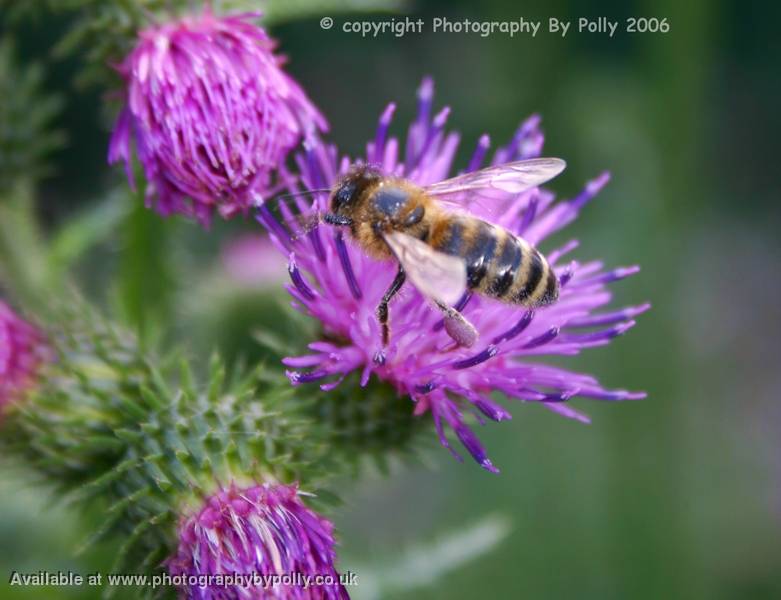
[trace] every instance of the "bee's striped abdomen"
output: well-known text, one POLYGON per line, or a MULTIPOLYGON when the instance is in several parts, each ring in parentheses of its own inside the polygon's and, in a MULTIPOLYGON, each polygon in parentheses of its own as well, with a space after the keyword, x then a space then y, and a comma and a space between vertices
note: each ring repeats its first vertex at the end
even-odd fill
POLYGON ((505 302, 530 306, 539 306, 549 304, 558 298, 558 279, 545 258, 534 248, 525 241, 502 229, 498 234, 500 246, 490 267, 483 293, 505 302))

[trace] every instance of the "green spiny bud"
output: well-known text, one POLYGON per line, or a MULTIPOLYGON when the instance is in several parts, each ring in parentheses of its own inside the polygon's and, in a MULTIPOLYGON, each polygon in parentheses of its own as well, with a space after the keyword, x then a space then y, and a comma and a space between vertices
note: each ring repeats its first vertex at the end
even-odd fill
POLYGON ((81 301, 64 310, 48 331, 57 359, 45 367, 41 384, 22 402, 11 407, 0 438, 4 453, 19 456, 37 472, 71 497, 102 509, 108 517, 87 543, 110 533, 120 533, 126 539, 119 559, 133 558, 133 566, 153 567, 170 556, 177 541, 177 524, 183 515, 191 514, 214 494, 229 487, 249 488, 259 485, 298 485, 312 493, 331 473, 333 466, 326 458, 323 433, 309 420, 296 412, 289 385, 258 374, 242 377, 228 377, 220 359, 212 359, 207 382, 199 384, 185 361, 176 369, 162 365, 154 356, 140 348, 134 336, 100 317, 81 301))

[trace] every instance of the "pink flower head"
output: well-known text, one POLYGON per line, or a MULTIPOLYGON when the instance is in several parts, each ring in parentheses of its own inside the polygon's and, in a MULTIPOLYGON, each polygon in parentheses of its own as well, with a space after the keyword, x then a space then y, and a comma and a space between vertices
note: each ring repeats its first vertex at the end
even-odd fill
POLYGON ((287 278, 284 258, 279 255, 268 236, 252 233, 242 235, 231 240, 223 247, 221 254, 222 264, 227 274, 234 283, 247 287, 265 287, 273 285, 275 289, 283 281, 287 278))
MULTIPOLYGON (((556 248, 545 240, 574 221, 587 203, 598 194, 610 177, 604 172, 571 199, 557 201, 550 190, 539 188, 490 200, 502 203, 499 212, 474 201, 468 208, 474 215, 496 223, 542 249, 559 279, 560 297, 554 304, 533 311, 467 293, 456 306, 476 328, 480 338, 473 348, 455 346, 443 325, 442 315, 409 283, 390 304, 391 339, 383 349, 376 309, 397 271, 396 261, 379 262, 369 257, 336 227, 321 226, 302 237, 291 236, 265 205, 257 216, 272 234, 280 250, 289 256, 291 283, 288 287, 295 308, 322 322, 324 337, 309 344, 310 354, 285 359, 293 385, 319 381, 324 390, 332 389, 354 370, 361 374, 361 384, 366 386, 372 374, 412 399, 417 416, 431 411, 441 443, 460 459, 445 432, 448 427, 478 463, 491 472, 497 471, 463 416, 469 410, 480 423, 510 419, 510 413, 491 396, 498 391, 508 398, 535 403, 564 416, 588 423, 588 418, 571 406, 575 398, 611 401, 643 398, 645 394, 604 388, 593 377, 539 361, 546 356, 578 354, 583 349, 604 345, 633 326, 635 317, 649 308, 649 304, 603 311, 612 298, 607 285, 637 272, 639 267, 605 269, 601 262, 568 258, 579 244, 573 239, 556 248)), ((391 104, 382 114, 374 139, 368 143, 364 162, 375 164, 383 173, 403 177, 425 186, 454 176, 453 161, 459 142, 459 134, 445 131, 448 108, 431 117, 433 85, 427 78, 420 87, 418 112, 404 144, 387 134, 395 106, 391 104)), ((339 157, 335 148, 312 139, 303 155, 297 157, 304 189, 314 190, 330 187, 350 168, 351 160, 339 157)), ((495 150, 490 165, 540 156, 543 140, 539 117, 533 116, 522 124, 508 144, 495 150)), ((490 144, 488 137, 481 136, 465 172, 483 168, 490 144)), ((316 194, 313 207, 297 195, 298 211, 328 212, 327 193, 316 194)), ((290 192, 299 192, 298 183, 290 180, 290 192)))
POLYGON ((263 29, 252 23, 250 14, 219 17, 207 9, 201 14, 149 27, 140 33, 137 45, 118 69, 126 82, 125 105, 118 118, 109 148, 109 163, 123 160, 132 183, 132 141, 149 183, 147 203, 154 204, 161 214, 181 213, 207 226, 215 209, 225 218, 247 210, 254 198, 261 197, 269 191, 272 173, 283 163, 289 151, 310 131, 327 128, 325 120, 297 83, 281 69, 282 59, 273 53, 275 45, 263 29))
POLYGON ((179 527, 179 544, 176 554, 167 562, 171 576, 192 576, 238 574, 249 576, 244 581, 225 584, 215 581, 204 585, 188 585, 181 588, 185 597, 203 600, 251 599, 262 598, 301 600, 333 600, 349 598, 334 567, 336 556, 334 549, 333 525, 303 504, 296 486, 263 484, 245 488, 231 487, 220 490, 209 498, 198 512, 183 519, 179 527), (311 578, 309 585, 303 585, 304 578, 311 578))
POLYGON ((40 366, 48 358, 48 350, 42 334, 35 327, 23 320, 5 303, 0 300, 0 410, 34 385, 36 374, 40 366))

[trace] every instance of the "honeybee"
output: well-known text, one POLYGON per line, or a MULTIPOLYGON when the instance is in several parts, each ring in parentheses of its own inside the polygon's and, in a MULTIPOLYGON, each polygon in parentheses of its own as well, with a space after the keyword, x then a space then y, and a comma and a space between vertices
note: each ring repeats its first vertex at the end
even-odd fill
POLYGON ((460 345, 471 346, 477 339, 477 331, 453 305, 467 292, 473 292, 507 303, 536 308, 555 302, 559 293, 559 282, 546 258, 527 241, 504 228, 472 215, 464 208, 478 196, 490 199, 502 194, 518 194, 552 179, 565 168, 565 161, 555 158, 538 158, 497 165, 421 188, 407 179, 385 176, 377 167, 361 164, 354 166, 330 191, 328 203, 330 211, 323 216, 323 221, 333 226, 348 228, 353 239, 368 255, 380 260, 395 259, 399 264, 397 273, 377 308, 377 315, 382 331, 383 347, 388 344, 390 334, 388 304, 408 280, 443 313, 446 332, 460 345))

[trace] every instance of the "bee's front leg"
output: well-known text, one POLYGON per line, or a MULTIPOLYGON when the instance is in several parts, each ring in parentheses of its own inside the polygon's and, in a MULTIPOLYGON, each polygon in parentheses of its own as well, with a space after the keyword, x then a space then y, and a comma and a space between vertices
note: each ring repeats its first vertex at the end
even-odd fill
POLYGON ((382 299, 377 309, 377 316, 382 329, 382 343, 383 347, 388 345, 389 339, 389 327, 388 325, 389 315, 388 303, 398 293, 405 281, 406 275, 403 267, 400 264, 397 274, 382 299))

